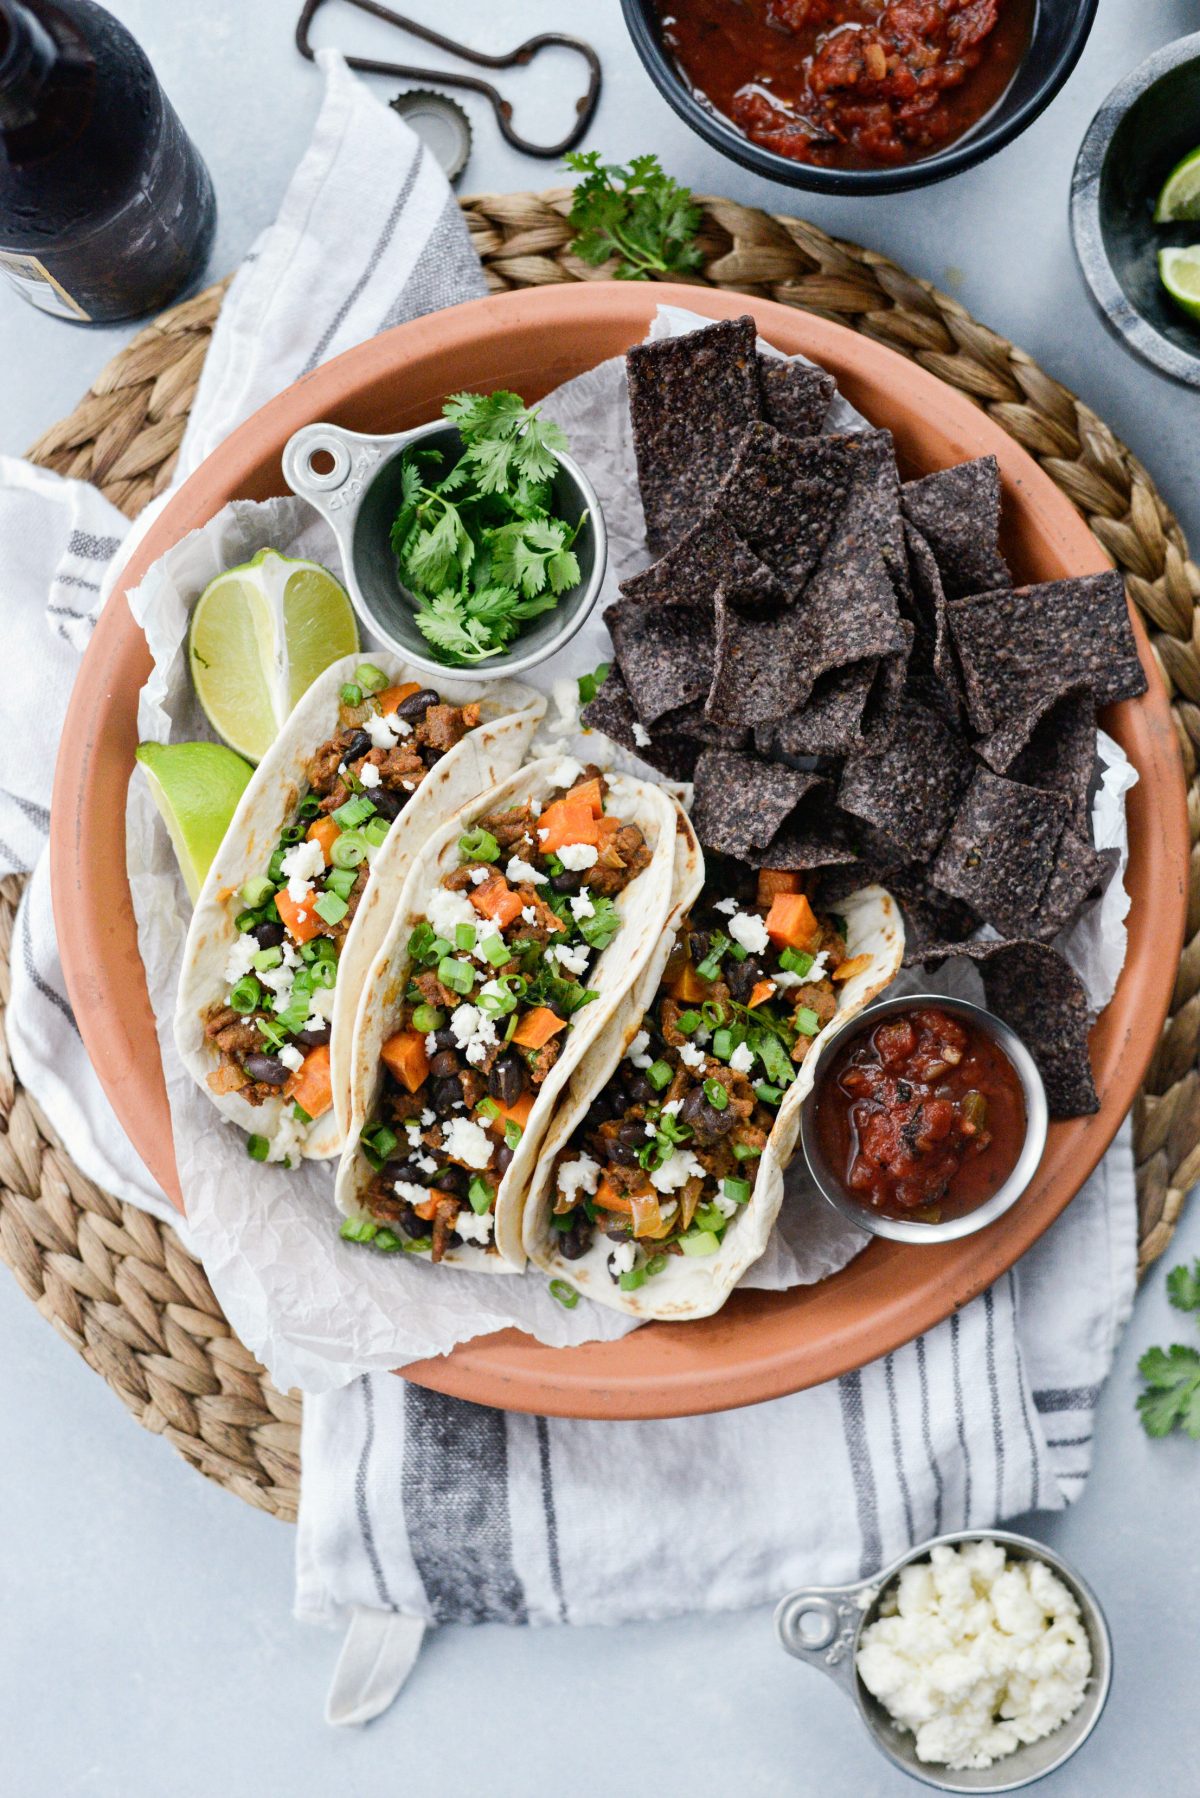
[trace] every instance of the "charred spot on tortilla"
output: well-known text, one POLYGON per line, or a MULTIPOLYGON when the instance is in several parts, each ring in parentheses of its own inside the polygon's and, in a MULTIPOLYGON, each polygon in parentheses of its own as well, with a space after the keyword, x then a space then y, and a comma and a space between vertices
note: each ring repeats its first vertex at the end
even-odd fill
POLYGON ((977 754, 995 771, 1027 784, 1063 792, 1071 807, 1071 824, 1085 838, 1089 836, 1089 795, 1095 766, 1096 714, 1090 683, 1078 681, 1055 692, 1047 692, 1026 711, 974 746, 977 754))
POLYGON ((612 605, 605 615, 620 670, 641 723, 649 727, 666 712, 679 709, 705 697, 711 687, 714 666, 715 636, 711 614, 699 607, 678 605, 664 607, 654 602, 625 598, 612 605))
POLYGON ((691 818, 703 848, 711 848, 749 862, 775 838, 785 821, 813 788, 827 786, 817 775, 793 769, 781 763, 766 762, 751 754, 709 749, 700 756, 694 773, 695 789, 691 818))
POLYGON ((905 537, 916 635, 909 667, 909 687, 914 697, 928 705, 956 729, 960 728, 965 712, 965 696, 951 637, 945 592, 934 555, 922 535, 906 522, 905 537))
POLYGON ((955 957, 965 957, 980 965, 987 1005, 1021 1037, 1042 1074, 1050 1115, 1068 1117, 1095 1113, 1100 1109, 1088 1052, 1089 1019, 1086 995, 1082 982, 1064 957, 1049 944, 1015 941, 928 944, 905 953, 905 965, 933 966, 955 957))
POLYGON ((717 587, 723 587, 742 607, 762 614, 779 610, 787 595, 772 573, 740 537, 722 514, 712 509, 690 527, 668 551, 646 569, 620 583, 620 592, 627 598, 667 605, 691 605, 711 608, 717 587))
POLYGON ((930 710, 909 699, 903 701, 889 741, 880 750, 851 756, 844 767, 838 793, 839 807, 883 831, 902 850, 905 860, 931 859, 943 841, 974 776, 975 764, 967 744, 930 710))
POLYGON ((721 481, 731 467, 746 428, 761 417, 754 321, 748 316, 722 321, 687 334, 636 345, 627 353, 630 413, 648 546, 660 556, 700 518, 721 481))
POLYGON ((822 551, 850 493, 851 470, 860 451, 858 439, 850 433, 800 439, 788 437, 769 424, 753 423, 744 435, 736 457, 719 490, 716 503, 731 525, 792 595, 800 590, 816 567, 822 551))
POLYGON ((788 436, 805 437, 820 433, 836 390, 836 382, 823 369, 807 363, 766 356, 759 353, 758 368, 764 418, 775 428, 788 436))
POLYGON ((1138 656, 1121 575, 1109 572, 952 601, 948 615, 965 684, 972 725, 981 735, 989 735, 1017 718, 1046 693, 1058 691, 1067 683, 1085 681, 1090 684, 1097 707, 1140 696, 1148 685, 1138 656))
POLYGON ((935 560, 949 600, 1011 586, 1011 576, 999 547, 1001 492, 998 464, 994 456, 986 456, 950 467, 904 485, 900 499, 905 517, 927 543, 935 560))
POLYGON ((1029 935, 1053 869, 1055 856, 1070 810, 1064 796, 1010 780, 979 767, 931 866, 931 880, 938 889, 962 900, 1003 934, 1014 936, 1029 935))

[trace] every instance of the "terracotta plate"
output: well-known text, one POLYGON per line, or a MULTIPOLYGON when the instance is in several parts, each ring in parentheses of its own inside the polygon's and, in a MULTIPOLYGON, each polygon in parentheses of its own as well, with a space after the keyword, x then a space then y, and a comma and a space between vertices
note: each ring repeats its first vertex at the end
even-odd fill
MULTIPOLYGON (((990 451, 1001 463, 1005 496, 1005 551, 1021 580, 1045 580, 1102 570, 1106 559, 1084 522, 1028 455, 966 398, 897 354, 838 325, 770 302, 694 287, 588 283, 522 291, 483 300, 397 328, 318 369, 254 414, 183 486, 138 546, 95 632, 76 686, 57 764, 52 827, 52 871, 56 918, 67 985, 85 1043, 119 1118, 162 1189, 179 1201, 169 1116, 124 869, 123 816, 136 736, 136 696, 150 663, 123 594, 166 549, 236 496, 263 499, 283 492, 280 451, 297 427, 325 417, 366 433, 398 430, 429 419, 452 390, 509 386, 531 400, 643 337, 657 302, 674 302, 719 318, 752 310, 763 334, 785 352, 806 352, 833 372, 844 394, 872 421, 893 431, 904 473, 914 475, 990 451)), ((1188 843, 1182 770, 1165 692, 1139 624, 1139 643, 1151 690, 1104 719, 1142 774, 1129 800, 1131 916, 1128 959, 1116 995, 1094 1029, 1091 1047, 1102 1108, 1097 1116, 1053 1125, 1039 1176, 1022 1202, 987 1232, 938 1249, 910 1249, 878 1240, 838 1276, 783 1294, 737 1293, 716 1318, 684 1324, 652 1323, 621 1341, 556 1352, 514 1331, 501 1332, 405 1370, 408 1377, 446 1392, 501 1407, 593 1417, 657 1417, 709 1411, 759 1401, 823 1381, 886 1353, 960 1307, 1010 1267, 1070 1201, 1111 1140, 1143 1077, 1166 1014, 1183 934, 1188 843)))

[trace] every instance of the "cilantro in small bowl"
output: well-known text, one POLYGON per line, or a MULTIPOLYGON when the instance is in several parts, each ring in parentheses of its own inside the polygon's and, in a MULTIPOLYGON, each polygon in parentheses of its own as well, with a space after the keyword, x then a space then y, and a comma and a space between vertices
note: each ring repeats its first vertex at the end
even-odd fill
POLYGON ((401 456, 399 508, 389 530, 398 579, 414 606, 416 624, 437 662, 467 668, 518 652, 530 624, 569 602, 570 617, 540 630, 529 646, 535 660, 577 629, 597 592, 603 572, 603 529, 591 489, 567 455, 567 438, 559 426, 511 392, 459 393, 442 407, 446 425, 412 444, 401 456))

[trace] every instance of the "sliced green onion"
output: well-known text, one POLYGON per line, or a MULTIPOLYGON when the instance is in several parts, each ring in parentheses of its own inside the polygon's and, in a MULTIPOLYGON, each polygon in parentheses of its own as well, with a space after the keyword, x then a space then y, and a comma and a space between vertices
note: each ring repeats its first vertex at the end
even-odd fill
POLYGON ((479 1176, 474 1176, 470 1181, 468 1187, 468 1199, 474 1213, 481 1215, 490 1211, 495 1195, 495 1190, 488 1181, 479 1176))
POLYGON ((257 1009, 262 1001, 263 991, 258 980, 251 975, 246 975, 237 981, 229 995, 229 1003, 234 1010, 243 1015, 251 1013, 257 1009))
POLYGON ((320 799, 315 793, 309 792, 300 803, 297 808, 297 816, 306 820, 310 820, 318 816, 320 809, 320 799))
POLYGON ((377 815, 368 820, 362 827, 362 834, 368 843, 375 847, 380 847, 386 839, 391 827, 391 821, 381 815, 377 815))
POLYGON ((793 1024, 798 1033, 807 1037, 815 1036, 820 1028, 820 1021, 816 1012, 807 1007, 802 1006, 797 1008, 793 1016, 793 1024))
POLYGON ((302 841, 306 834, 305 826, 301 823, 284 827, 280 834, 280 842, 290 847, 302 841))
POLYGON ((255 1020, 258 1029, 268 1047, 273 1050, 277 1050, 283 1046, 287 1038, 287 1032, 271 1019, 259 1018, 255 1020))
POLYGON ((756 1083, 754 1090, 757 1096, 764 1104, 778 1105, 783 1095, 783 1089, 776 1085, 765 1082, 756 1083))
POLYGON ((469 953, 474 950, 476 942, 476 930, 474 924, 464 923, 457 923, 454 928, 454 939, 456 949, 463 953, 469 953))
POLYGON ((560 1233, 567 1233, 573 1226, 575 1218, 575 1213, 573 1209, 571 1212, 551 1214, 551 1227, 560 1233))
POLYGON ((419 1253, 431 1251, 433 1245, 432 1236, 404 1240, 400 1245, 405 1253, 419 1253))
POLYGON ((439 981, 446 987, 462 996, 469 994, 475 982, 476 973, 469 963, 449 957, 445 957, 439 962, 437 972, 439 981))
POLYGON ((363 692, 371 694, 385 690, 389 684, 389 677, 374 664, 364 663, 354 669, 354 679, 363 692))
POLYGON ((264 876, 257 876, 248 881, 241 887, 239 895, 246 907, 257 909, 266 904, 273 896, 275 890, 271 881, 264 876))
POLYGON ((465 863, 470 861, 494 863, 498 860, 501 852, 497 839, 486 829, 479 827, 467 832, 459 838, 458 845, 460 860, 465 863))
POLYGON ((253 955, 252 960, 253 966, 260 971, 265 971, 280 965, 283 959, 282 951, 278 946, 260 950, 253 955))
POLYGON ((327 891, 315 901, 313 909, 327 924, 336 925, 347 915, 349 907, 346 901, 336 893, 327 891))
POLYGON ((651 1278, 662 1272, 667 1265, 669 1258, 665 1253, 656 1253, 649 1258, 645 1264, 644 1271, 647 1277, 651 1278))
POLYGON ((270 1143, 266 1137, 256 1134, 251 1134, 247 1139, 247 1152, 251 1159, 264 1163, 268 1158, 270 1150, 270 1143))
POLYGON ((742 1143, 731 1144, 734 1157, 739 1161, 743 1161, 758 1158, 762 1153, 761 1149, 752 1144, 742 1143))
POLYGON ((340 833, 333 843, 330 852, 330 857, 335 868, 343 870, 356 869, 366 858, 368 845, 362 832, 357 830, 340 833))
POLYGON ((351 681, 342 685, 340 692, 340 701, 348 707, 357 707, 362 704, 363 696, 361 687, 351 681))
POLYGON ((507 1119, 504 1128, 504 1140, 507 1147, 514 1150, 519 1146, 523 1134, 522 1127, 513 1119, 507 1119))
POLYGON ((579 1301, 579 1292, 566 1281, 562 1279, 557 1278, 550 1280, 548 1288, 551 1295, 561 1305, 568 1310, 575 1308, 579 1301))
POLYGON ((689 1231, 678 1238, 680 1248, 685 1255, 696 1257, 705 1257, 716 1253, 721 1245, 716 1234, 710 1231, 689 1231))
POLYGON ((714 1078, 704 1080, 703 1087, 704 1095, 711 1106, 718 1111, 724 1111, 729 1105, 729 1096, 725 1087, 714 1078))
POLYGON ((447 1015, 443 1009, 426 1003, 421 1003, 415 1007, 412 1016, 412 1026, 423 1034, 434 1032, 444 1027, 447 1015))
POLYGON ((311 983, 308 991, 331 988, 336 984, 337 972, 337 962, 322 958, 313 962, 309 970, 311 983))
POLYGON ((733 1034, 728 1028, 722 1027, 715 1032, 712 1039, 711 1049, 713 1056, 722 1061, 727 1062, 732 1054, 734 1046, 733 1034))
POLYGON ((814 962, 813 955, 805 951, 799 951, 787 946, 780 954, 779 962, 782 969, 802 977, 808 974, 814 962))
POLYGON ((676 1022, 676 1028, 682 1034, 690 1036, 700 1027, 702 1020, 700 1012, 693 1010, 689 1010, 680 1014, 676 1022))
POLYGON ((722 1181, 722 1191, 727 1198, 738 1204, 743 1204, 749 1201, 752 1189, 750 1182, 746 1180, 726 1177, 722 1181))
MULTIPOLYGON (((348 900, 358 878, 356 869, 334 867, 327 872, 325 885, 327 891, 332 891, 341 898, 348 900)), ((329 939, 319 939, 325 941, 329 939)))
POLYGON ((373 1246, 385 1252, 396 1252, 408 1246, 395 1232, 385 1227, 380 1229, 373 1241, 373 1246))
POLYGON ((498 1118, 500 1114, 500 1108, 496 1101, 489 1096, 480 1100, 475 1109, 480 1114, 491 1120, 498 1118))
POLYGON ((307 1124, 312 1122, 312 1116, 297 1102, 293 1102, 292 1115, 295 1120, 302 1124, 307 1124))
POLYGON ((282 863, 284 851, 276 849, 272 854, 268 863, 267 876, 272 885, 272 890, 283 882, 282 863))
POLYGON ((363 823, 375 813, 375 806, 365 796, 357 795, 334 810, 331 815, 342 831, 353 830, 363 823))
POLYGON ((380 1125, 371 1139, 373 1145, 383 1161, 388 1160, 398 1146, 398 1137, 387 1125, 380 1125))
POLYGON ((698 1206, 693 1218, 692 1229, 702 1232, 709 1232, 719 1236, 723 1229, 726 1221, 723 1212, 714 1204, 710 1203, 698 1206))
POLYGON ((673 1070, 666 1061, 659 1059, 652 1063, 645 1071, 645 1077, 656 1091, 662 1091, 669 1085, 673 1077, 673 1070))
POLYGON ((714 1001, 704 1001, 701 1007, 701 1016, 706 1027, 713 1031, 725 1022, 725 1010, 722 1004, 714 1001))
POLYGON ((480 946, 480 952, 492 966, 501 966, 512 959, 512 951, 501 936, 495 935, 486 939, 480 946))
POLYGON ((253 931, 261 920, 257 911, 246 910, 239 913, 235 920, 235 925, 240 934, 248 934, 253 931))
POLYGON ((373 1220, 366 1218, 353 1218, 347 1217, 341 1225, 339 1234, 343 1240, 358 1243, 366 1243, 372 1241, 378 1233, 379 1225, 373 1220))
POLYGON ((645 1266, 638 1266, 631 1269, 624 1271, 619 1275, 618 1284, 621 1290, 626 1291, 636 1290, 646 1283, 647 1274, 645 1266))
POLYGON ((504 1038, 506 1044, 511 1042, 520 1021, 518 1012, 514 1009, 513 1013, 510 1015, 504 1038))

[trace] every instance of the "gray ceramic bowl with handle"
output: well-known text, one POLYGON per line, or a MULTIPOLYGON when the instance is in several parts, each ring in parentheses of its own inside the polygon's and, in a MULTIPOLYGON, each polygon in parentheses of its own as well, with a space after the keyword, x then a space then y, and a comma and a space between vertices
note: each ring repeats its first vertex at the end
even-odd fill
POLYGON ((948 1793, 998 1794, 1017 1790, 1045 1777, 1069 1759, 1092 1733, 1106 1704, 1112 1677, 1112 1643, 1106 1620, 1097 1598, 1080 1576, 1049 1549, 1028 1537, 998 1529, 952 1532, 923 1542, 867 1580, 842 1586, 800 1588, 782 1599, 775 1612, 776 1633, 787 1652, 831 1678, 855 1703, 861 1720, 879 1751, 908 1775, 948 1793), (1092 1669, 1081 1705, 1058 1729, 1034 1743, 1024 1744, 985 1770, 956 1771, 917 1759, 914 1735, 900 1726, 866 1688, 856 1669, 856 1655, 865 1628, 877 1618, 885 1592, 906 1565, 929 1557, 934 1548, 986 1541, 994 1542, 1013 1560, 1038 1559, 1060 1578, 1077 1601, 1091 1649, 1092 1669))
POLYGON ((916 993, 878 1001, 826 1040, 811 1088, 803 1101, 800 1120, 800 1139, 808 1170, 823 1198, 848 1221, 873 1234, 904 1243, 933 1246, 970 1235, 988 1226, 1015 1204, 1033 1179, 1045 1148, 1048 1126, 1048 1109, 1042 1080, 1030 1053, 1016 1033, 996 1016, 971 1002, 934 993, 916 993), (823 1084, 823 1070, 850 1042, 873 1031, 886 1016, 922 1007, 943 1011, 991 1038, 1011 1062, 1021 1083, 1026 1113, 1026 1133, 1021 1152, 1008 1178, 989 1199, 964 1214, 933 1223, 881 1215, 850 1197, 822 1152, 815 1125, 815 1114, 823 1084))
POLYGON ((445 473, 462 453, 456 426, 440 418, 423 426, 387 436, 367 436, 326 421, 306 426, 290 437, 282 456, 282 471, 289 488, 319 511, 337 538, 348 592, 360 618, 385 646, 442 681, 456 677, 474 682, 519 676, 563 647, 579 631, 600 595, 607 559, 607 535, 602 511, 590 480, 570 457, 560 453, 552 484, 555 513, 573 525, 584 519, 573 546, 581 569, 579 582, 560 596, 556 607, 527 622, 506 653, 462 667, 439 660, 415 622, 416 601, 400 581, 390 541, 391 525, 400 508, 403 453, 415 445, 442 452, 445 473))

